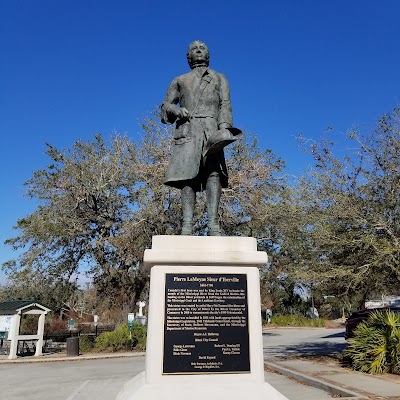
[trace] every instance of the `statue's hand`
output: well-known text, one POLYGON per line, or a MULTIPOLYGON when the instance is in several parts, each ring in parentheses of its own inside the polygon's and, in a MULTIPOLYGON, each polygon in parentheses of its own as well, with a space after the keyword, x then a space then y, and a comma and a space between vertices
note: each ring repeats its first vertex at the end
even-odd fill
POLYGON ((189 114, 188 110, 184 107, 181 107, 176 109, 176 114, 177 118, 182 119, 183 119, 187 118, 189 114))
POLYGON ((219 131, 221 129, 231 128, 232 126, 228 123, 220 123, 218 126, 219 131))
POLYGON ((187 119, 189 115, 189 114, 188 110, 184 107, 179 107, 174 104, 170 104, 166 109, 166 114, 169 115, 168 119, 170 123, 174 123, 176 119, 182 120, 180 119, 187 119))

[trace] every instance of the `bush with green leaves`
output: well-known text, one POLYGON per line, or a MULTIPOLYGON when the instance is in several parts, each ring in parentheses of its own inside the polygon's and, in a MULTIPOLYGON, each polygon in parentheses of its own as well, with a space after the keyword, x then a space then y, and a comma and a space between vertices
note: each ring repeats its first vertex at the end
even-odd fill
POLYGON ((371 314, 367 320, 359 324, 354 331, 354 336, 348 342, 348 346, 344 352, 344 357, 350 364, 353 369, 371 374, 394 373, 400 373, 400 314, 389 311, 376 311, 371 314))
POLYGON ((323 319, 313 319, 305 317, 300 315, 294 314, 288 315, 278 315, 272 316, 271 322, 276 325, 281 326, 287 326, 308 327, 324 327, 326 321, 323 319))
POLYGON ((147 331, 146 327, 142 326, 138 324, 133 324, 132 337, 130 339, 130 333, 127 325, 125 324, 119 327, 111 332, 105 332, 101 334, 96 338, 95 342, 95 346, 98 350, 103 351, 110 351, 129 350, 134 348, 137 350, 144 350, 146 347, 146 343, 147 331))
POLYGON ((79 350, 84 353, 88 352, 94 348, 95 342, 94 344, 95 339, 94 335, 90 335, 82 334, 79 337, 79 350))
POLYGON ((147 334, 147 327, 138 324, 134 324, 133 327, 134 328, 132 332, 132 347, 136 350, 145 350, 146 348, 147 334))

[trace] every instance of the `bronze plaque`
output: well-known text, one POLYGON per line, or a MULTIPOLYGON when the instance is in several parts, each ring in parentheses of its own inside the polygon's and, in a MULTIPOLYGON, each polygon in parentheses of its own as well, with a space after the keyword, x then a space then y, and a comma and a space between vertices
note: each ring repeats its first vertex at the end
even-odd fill
POLYGON ((163 374, 242 373, 250 373, 248 317, 247 284, 247 274, 181 274, 167 273, 165 289, 164 342, 163 374))

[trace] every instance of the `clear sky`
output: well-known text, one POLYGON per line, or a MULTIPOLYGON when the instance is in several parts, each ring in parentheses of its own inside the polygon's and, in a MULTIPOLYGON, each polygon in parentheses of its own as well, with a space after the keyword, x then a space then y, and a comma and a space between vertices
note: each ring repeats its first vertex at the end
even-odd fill
MULTIPOLYGON (((286 161, 289 173, 299 177, 311 160, 298 147, 295 137, 301 131, 305 137, 319 139, 327 127, 333 127, 340 146, 346 147, 345 132, 354 125, 371 124, 381 115, 400 103, 400 2, 396 0, 337 0, 333 1, 285 0, 216 0, 188 1, 146 0, 0 0, 0 129, 1 135, 0 158, 1 189, 0 204, 0 242, 14 235, 12 228, 16 221, 34 210, 35 203, 24 197, 23 182, 30 178, 33 171, 45 167, 48 161, 44 154, 46 141, 59 148, 68 148, 79 139, 90 139, 99 132, 106 136, 116 131, 137 137, 139 120, 160 104, 172 78, 188 71, 186 53, 188 44, 197 38, 207 43, 211 54, 210 67, 226 74, 230 84, 235 126, 259 134, 261 148, 270 148, 286 161)), ((13 257, 12 251, 0 244, 0 263, 13 257)))

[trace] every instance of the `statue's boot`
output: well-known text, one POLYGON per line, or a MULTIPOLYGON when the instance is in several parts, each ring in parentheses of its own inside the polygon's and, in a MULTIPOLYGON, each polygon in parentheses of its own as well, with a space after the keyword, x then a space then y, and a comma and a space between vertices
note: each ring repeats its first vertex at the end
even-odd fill
POLYGON ((195 192, 191 186, 185 186, 181 191, 181 202, 183 218, 181 235, 193 235, 193 219, 194 211, 196 196, 195 192))
POLYGON ((207 202, 208 224, 208 228, 209 236, 221 236, 221 228, 220 230, 218 211, 221 194, 221 187, 220 178, 218 173, 213 173, 207 178, 206 189, 207 202))

